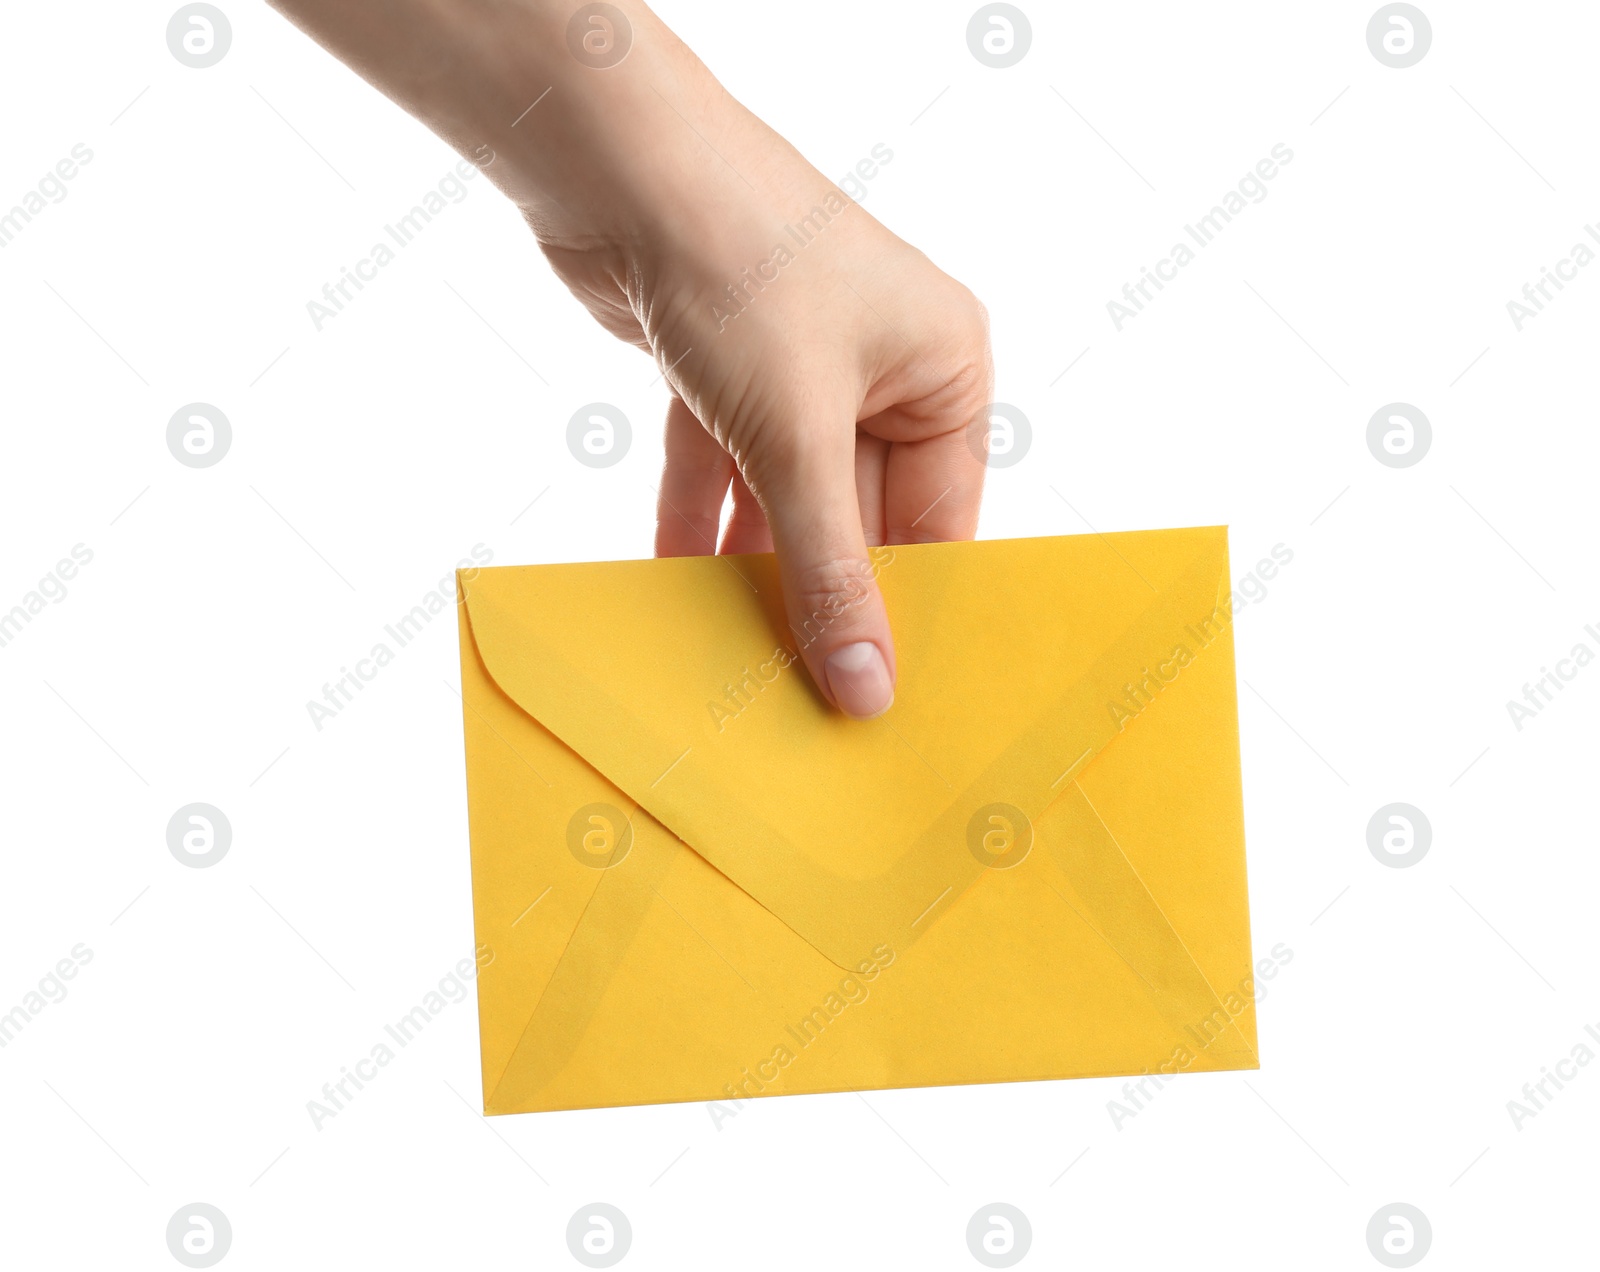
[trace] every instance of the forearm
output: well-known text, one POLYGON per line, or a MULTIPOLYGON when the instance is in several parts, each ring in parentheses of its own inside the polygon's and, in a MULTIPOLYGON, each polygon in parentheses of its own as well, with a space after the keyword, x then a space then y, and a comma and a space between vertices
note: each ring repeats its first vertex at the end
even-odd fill
POLYGON ((364 78, 465 155, 482 156, 485 145, 496 156, 486 173, 521 207, 540 236, 565 244, 574 237, 626 238, 638 208, 683 177, 682 168, 699 162, 687 142, 696 140, 686 120, 726 114, 726 93, 688 48, 641 2, 615 0, 630 28, 625 32, 604 23, 579 24, 568 36, 577 3, 561 0, 271 0, 274 6, 364 78), (627 54, 617 64, 605 65, 624 46, 627 54))

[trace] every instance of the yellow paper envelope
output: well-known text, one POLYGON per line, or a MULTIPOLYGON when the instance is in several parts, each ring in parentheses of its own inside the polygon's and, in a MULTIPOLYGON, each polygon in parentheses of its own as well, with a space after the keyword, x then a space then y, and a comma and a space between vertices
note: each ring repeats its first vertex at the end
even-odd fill
POLYGON ((877 1088, 1257 1067, 1253 977, 1249 937, 1226 528, 876 548, 873 558, 894 626, 899 670, 895 706, 876 722, 848 721, 818 696, 795 652, 831 619, 825 612, 791 632, 770 555, 486 569, 459 575, 462 673, 474 903, 485 1112, 500 1113, 877 1088))

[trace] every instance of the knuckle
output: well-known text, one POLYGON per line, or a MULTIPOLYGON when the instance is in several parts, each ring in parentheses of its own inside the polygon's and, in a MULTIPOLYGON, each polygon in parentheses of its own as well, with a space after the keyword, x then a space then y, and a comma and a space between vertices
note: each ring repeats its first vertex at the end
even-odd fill
POLYGON ((988 309, 975 293, 965 286, 958 283, 958 310, 969 329, 985 343, 989 340, 990 318, 988 309))
POLYGON ((877 590, 874 565, 867 559, 851 557, 832 560, 805 566, 793 572, 791 586, 794 612, 790 621, 803 645, 809 645, 842 623, 848 623, 864 615, 877 590))

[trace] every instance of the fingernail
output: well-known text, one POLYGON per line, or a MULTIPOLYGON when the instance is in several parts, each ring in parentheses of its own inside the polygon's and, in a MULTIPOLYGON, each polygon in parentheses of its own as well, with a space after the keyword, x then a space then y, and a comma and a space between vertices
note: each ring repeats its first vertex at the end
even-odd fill
POLYGON ((893 687, 883 655, 874 642, 864 641, 843 646, 828 656, 824 664, 829 685, 836 702, 847 715, 857 719, 870 719, 886 712, 893 703, 893 687))

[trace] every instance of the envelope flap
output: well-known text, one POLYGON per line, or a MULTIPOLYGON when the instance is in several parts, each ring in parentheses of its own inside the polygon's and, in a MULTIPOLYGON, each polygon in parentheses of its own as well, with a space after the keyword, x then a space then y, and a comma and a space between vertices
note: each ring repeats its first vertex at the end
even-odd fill
POLYGON ((882 719, 864 724, 844 719, 820 700, 799 661, 797 635, 785 629, 777 574, 772 557, 703 557, 661 561, 485 569, 461 579, 472 637, 491 677, 508 696, 690 846, 834 962, 852 968, 880 943, 904 949, 992 862, 983 839, 995 806, 1036 818, 1104 746, 1138 724, 1125 692, 1200 649, 1226 595, 1226 531, 1207 529, 895 547, 878 553, 879 580, 895 619, 900 676, 896 706, 882 719))

